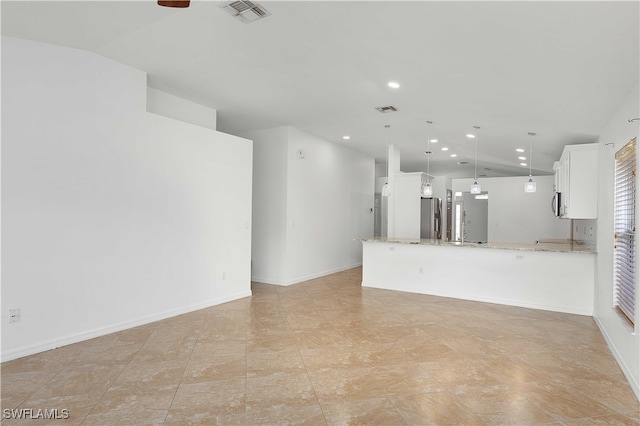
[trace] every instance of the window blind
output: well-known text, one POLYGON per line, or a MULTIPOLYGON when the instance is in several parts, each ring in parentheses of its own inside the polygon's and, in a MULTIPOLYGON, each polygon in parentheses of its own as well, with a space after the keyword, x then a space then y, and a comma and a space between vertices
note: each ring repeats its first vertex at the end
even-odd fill
POLYGON ((635 222, 636 200, 636 137, 616 153, 615 162, 614 239, 614 307, 622 316, 626 320, 633 326, 635 322, 636 291, 635 264, 635 222))

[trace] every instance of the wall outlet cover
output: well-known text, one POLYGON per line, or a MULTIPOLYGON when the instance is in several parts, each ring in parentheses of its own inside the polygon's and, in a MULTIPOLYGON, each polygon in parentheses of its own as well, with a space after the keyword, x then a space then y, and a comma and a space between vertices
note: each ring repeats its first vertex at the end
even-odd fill
POLYGON ((19 322, 20 320, 20 309, 10 309, 9 312, 9 322, 12 323, 19 322))

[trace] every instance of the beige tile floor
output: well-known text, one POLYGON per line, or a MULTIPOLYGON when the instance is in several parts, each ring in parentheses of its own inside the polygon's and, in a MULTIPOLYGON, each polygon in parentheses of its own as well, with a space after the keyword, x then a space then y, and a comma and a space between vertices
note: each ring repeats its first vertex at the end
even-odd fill
MULTIPOLYGON (((361 269, 355 269, 284 288, 254 283, 251 297, 9 362, 1 365, 2 408, 69 409, 70 418, 57 423, 90 425, 195 424, 367 424, 372 425, 527 424, 585 425, 590 424, 640 424, 640 407, 591 317, 587 317, 360 287, 361 269)), ((17 422, 3 420, 2 425, 17 422)))

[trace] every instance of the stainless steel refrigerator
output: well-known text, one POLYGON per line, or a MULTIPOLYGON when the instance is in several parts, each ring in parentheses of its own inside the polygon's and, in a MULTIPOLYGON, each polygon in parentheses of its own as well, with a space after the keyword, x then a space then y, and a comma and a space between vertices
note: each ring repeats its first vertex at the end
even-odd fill
POLYGON ((420 239, 442 239, 442 200, 439 198, 421 198, 421 218, 420 239))

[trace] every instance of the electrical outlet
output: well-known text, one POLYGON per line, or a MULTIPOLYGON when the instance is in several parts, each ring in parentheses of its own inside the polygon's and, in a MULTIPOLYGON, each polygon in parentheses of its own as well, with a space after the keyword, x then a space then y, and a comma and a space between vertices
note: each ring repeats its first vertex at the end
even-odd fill
POLYGON ((12 323, 19 322, 20 320, 20 309, 10 309, 9 312, 9 322, 12 323))
POLYGON ((420 267, 419 270, 419 274, 423 274, 423 267, 420 267))
POLYGON ((516 260, 524 260, 524 255, 516 255, 516 260))

